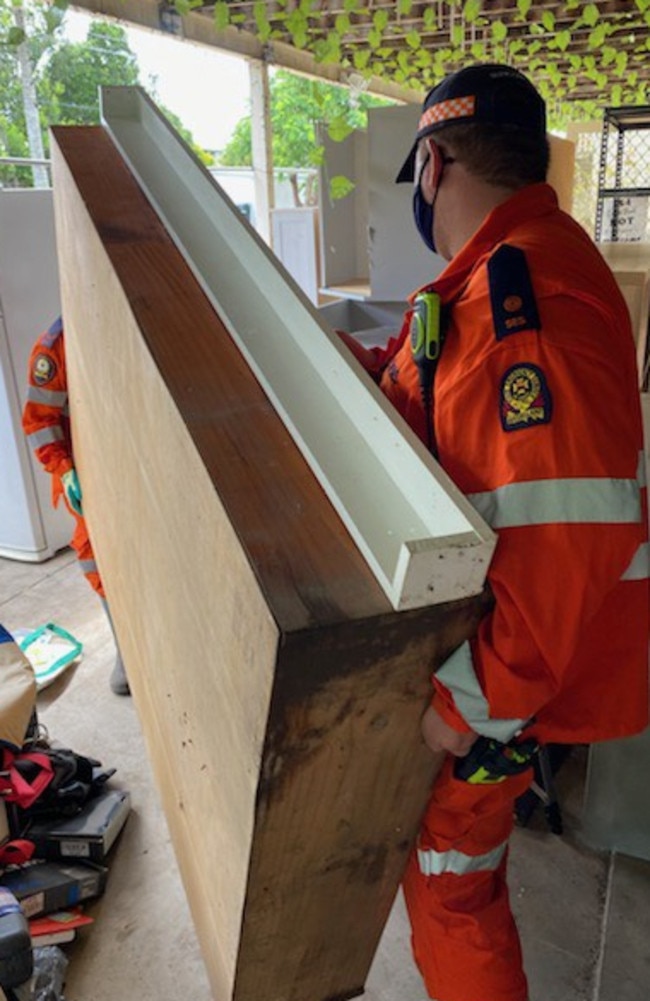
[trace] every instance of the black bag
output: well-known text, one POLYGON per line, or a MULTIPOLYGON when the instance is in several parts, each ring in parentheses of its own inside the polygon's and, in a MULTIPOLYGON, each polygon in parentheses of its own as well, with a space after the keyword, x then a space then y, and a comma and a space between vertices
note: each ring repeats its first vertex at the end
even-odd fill
POLYGON ((30 823, 37 819, 72 817, 79 813, 87 802, 101 792, 107 780, 115 773, 116 769, 103 769, 99 761, 64 747, 54 747, 41 737, 28 742, 19 752, 2 749, 5 760, 5 772, 8 785, 3 797, 9 808, 8 813, 11 836, 15 838, 28 837, 30 823))

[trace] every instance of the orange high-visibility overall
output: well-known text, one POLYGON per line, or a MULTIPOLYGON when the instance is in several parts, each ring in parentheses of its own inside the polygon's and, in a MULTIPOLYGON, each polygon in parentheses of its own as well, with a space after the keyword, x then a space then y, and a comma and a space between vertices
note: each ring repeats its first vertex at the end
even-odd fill
POLYGON ((69 415, 63 326, 59 318, 35 343, 29 359, 28 393, 22 416, 23 430, 37 458, 52 478, 52 502, 55 507, 61 497, 76 522, 71 542, 86 578, 95 591, 103 598, 104 592, 91 544, 85 519, 74 511, 67 502, 60 477, 74 467, 69 415))
MULTIPOLYGON (((649 608, 647 505, 636 357, 627 308, 610 270, 583 230, 559 208, 552 188, 542 183, 521 190, 489 215, 480 229, 427 290, 436 290, 442 299, 445 341, 435 376, 433 424, 437 458, 499 538, 487 577, 496 602, 475 636, 451 655, 434 678, 433 706, 453 728, 507 741, 522 730, 546 742, 585 743, 637 733, 647 725, 649 608)), ((514 801, 530 784, 531 770, 495 785, 475 785, 453 778, 451 757, 439 776, 403 883, 413 931, 414 954, 431 997, 441 1001, 526 1001, 528 996, 518 937, 508 902, 505 868, 514 801)), ((409 338, 410 310, 398 338, 363 358, 385 393, 425 442, 426 417, 409 338)))

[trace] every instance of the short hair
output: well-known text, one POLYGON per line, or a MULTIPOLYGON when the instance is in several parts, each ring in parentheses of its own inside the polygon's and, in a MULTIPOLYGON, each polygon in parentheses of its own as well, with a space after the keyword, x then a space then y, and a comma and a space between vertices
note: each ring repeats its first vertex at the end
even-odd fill
POLYGON ((509 125, 493 125, 481 123, 460 123, 451 123, 440 129, 432 138, 444 144, 458 161, 464 165, 468 172, 492 185, 517 189, 526 185, 546 181, 551 151, 546 135, 509 125))

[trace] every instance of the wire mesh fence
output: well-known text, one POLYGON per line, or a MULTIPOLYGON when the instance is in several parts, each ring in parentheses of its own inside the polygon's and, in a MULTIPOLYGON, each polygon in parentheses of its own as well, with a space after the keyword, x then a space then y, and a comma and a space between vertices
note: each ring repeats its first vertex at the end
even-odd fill
POLYGON ((604 115, 600 154, 598 194, 595 234, 597 241, 646 242, 650 237, 650 107, 606 108, 604 115))

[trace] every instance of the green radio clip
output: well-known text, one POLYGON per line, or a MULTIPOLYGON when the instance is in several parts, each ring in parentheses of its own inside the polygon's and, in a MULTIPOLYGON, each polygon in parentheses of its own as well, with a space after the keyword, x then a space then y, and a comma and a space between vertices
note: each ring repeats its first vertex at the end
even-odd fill
POLYGON ((424 361, 433 362, 438 360, 441 346, 440 297, 436 292, 421 292, 415 297, 410 329, 411 348, 414 360, 418 365, 424 361))

